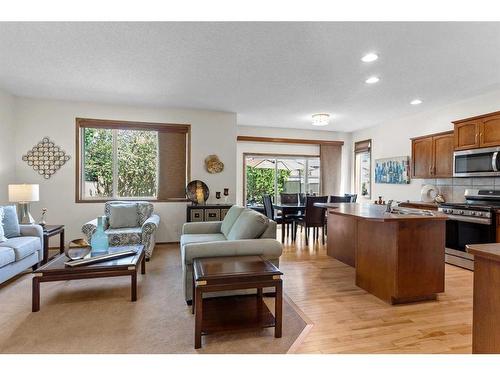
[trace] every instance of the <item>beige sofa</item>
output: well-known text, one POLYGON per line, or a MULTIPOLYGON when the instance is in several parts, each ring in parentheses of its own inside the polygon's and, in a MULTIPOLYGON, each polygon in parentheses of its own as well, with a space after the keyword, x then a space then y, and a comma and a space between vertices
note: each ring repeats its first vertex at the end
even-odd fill
POLYGON ((184 289, 186 302, 190 304, 192 300, 193 274, 192 266, 194 258, 200 258, 224 256, 255 255, 261 255, 279 267, 279 258, 282 253, 282 244, 276 240, 276 223, 258 212, 239 206, 233 206, 228 212, 223 221, 211 222, 201 222, 185 223, 183 226, 180 247, 182 263, 184 289))

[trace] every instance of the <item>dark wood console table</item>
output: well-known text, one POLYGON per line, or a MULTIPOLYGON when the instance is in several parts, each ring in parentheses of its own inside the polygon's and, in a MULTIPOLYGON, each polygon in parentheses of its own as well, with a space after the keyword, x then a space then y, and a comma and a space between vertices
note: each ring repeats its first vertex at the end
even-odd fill
POLYGON ((215 221, 222 221, 226 214, 233 204, 206 204, 202 205, 188 204, 187 207, 187 222, 192 222, 215 221))

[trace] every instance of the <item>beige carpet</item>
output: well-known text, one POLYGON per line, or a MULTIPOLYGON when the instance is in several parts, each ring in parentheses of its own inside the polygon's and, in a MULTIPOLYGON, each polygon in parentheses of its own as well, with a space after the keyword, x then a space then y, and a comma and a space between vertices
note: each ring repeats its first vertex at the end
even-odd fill
POLYGON ((0 286, 0 353, 287 353, 298 338, 308 330, 309 326, 301 317, 301 313, 287 297, 284 302, 283 338, 274 338, 274 329, 270 328, 254 331, 204 336, 202 349, 196 351, 193 346, 194 318, 184 301, 182 291, 180 258, 177 246, 168 245, 155 252, 153 258, 147 265, 147 274, 138 276, 138 302, 130 302, 129 277, 41 283, 41 310, 36 313, 31 313, 31 275, 27 274, 0 286))

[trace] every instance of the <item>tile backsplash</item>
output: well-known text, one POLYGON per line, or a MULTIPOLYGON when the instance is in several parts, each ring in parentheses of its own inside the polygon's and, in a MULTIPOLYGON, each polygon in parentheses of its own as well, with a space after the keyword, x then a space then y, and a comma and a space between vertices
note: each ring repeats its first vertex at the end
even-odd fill
POLYGON ((472 188, 477 189, 500 190, 500 177, 473 177, 469 178, 461 178, 429 179, 419 179, 423 185, 430 184, 436 186, 447 202, 462 202, 465 200, 464 195, 466 189, 472 188))

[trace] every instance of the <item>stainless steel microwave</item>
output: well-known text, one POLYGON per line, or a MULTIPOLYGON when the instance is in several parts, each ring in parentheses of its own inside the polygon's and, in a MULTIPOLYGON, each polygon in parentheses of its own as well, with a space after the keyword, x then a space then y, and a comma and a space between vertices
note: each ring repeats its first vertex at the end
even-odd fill
POLYGON ((455 151, 453 157, 453 177, 465 177, 496 176, 500 176, 500 168, 499 157, 500 147, 492 147, 490 148, 484 148, 460 151, 455 151))

